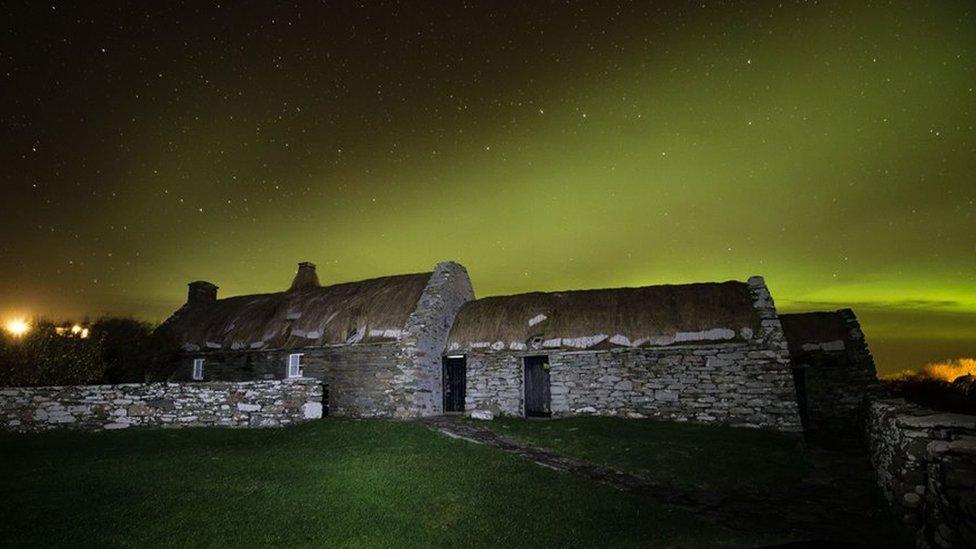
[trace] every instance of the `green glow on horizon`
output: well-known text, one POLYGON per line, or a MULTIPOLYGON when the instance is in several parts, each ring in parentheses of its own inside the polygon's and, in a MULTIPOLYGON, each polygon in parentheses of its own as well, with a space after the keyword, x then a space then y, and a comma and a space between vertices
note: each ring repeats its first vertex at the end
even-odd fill
MULTIPOLYGON (((110 224, 138 226, 151 245, 103 237, 89 265, 64 270, 60 285, 78 287, 97 277, 105 281, 83 293, 51 292, 29 303, 0 294, 10 310, 134 313, 158 321, 183 301, 186 281, 205 278, 221 286, 220 296, 285 289, 298 260, 317 262, 322 283, 425 270, 448 258, 467 266, 478 296, 530 291, 765 277, 782 311, 853 307, 877 353, 886 341, 925 340, 931 360, 976 349, 976 135, 974 131, 976 34, 971 7, 941 2, 932 10, 901 3, 886 10, 837 4, 832 9, 805 7, 773 15, 763 24, 737 28, 735 20, 688 16, 686 25, 657 29, 652 41, 621 43, 615 57, 576 53, 552 67, 514 68, 511 79, 493 90, 500 99, 469 97, 463 110, 456 95, 410 101, 438 111, 427 124, 418 107, 391 126, 337 134, 329 127, 299 135, 269 125, 262 131, 282 138, 260 150, 239 145, 255 138, 241 119, 248 111, 213 104, 213 119, 190 121, 134 137, 140 150, 126 168, 154 191, 121 193, 121 203, 103 212, 110 224), (177 139, 180 154, 166 153, 165 139, 177 139), (110 247, 127 265, 102 257, 110 247), (527 90, 514 100, 507 91, 527 90)), ((285 93, 292 104, 314 103, 312 90, 298 89, 285 93)), ((883 371, 912 365, 885 351, 883 371)), ((71 256, 70 248, 53 244, 59 262, 71 256)), ((326 107, 307 115, 327 117, 326 107)))

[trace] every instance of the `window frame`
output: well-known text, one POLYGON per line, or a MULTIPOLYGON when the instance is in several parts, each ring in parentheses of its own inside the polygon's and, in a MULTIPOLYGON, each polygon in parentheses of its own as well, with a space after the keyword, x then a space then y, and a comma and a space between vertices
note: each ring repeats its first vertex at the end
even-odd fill
POLYGON ((205 358, 194 358, 192 365, 191 378, 195 381, 201 381, 204 379, 205 371, 205 358), (199 368, 199 374, 198 371, 198 366, 199 368))
POLYGON ((304 353, 292 353, 288 355, 286 366, 286 378, 291 379, 303 377, 303 361, 304 353), (292 372, 293 357, 294 358, 297 369, 293 376, 292 372))

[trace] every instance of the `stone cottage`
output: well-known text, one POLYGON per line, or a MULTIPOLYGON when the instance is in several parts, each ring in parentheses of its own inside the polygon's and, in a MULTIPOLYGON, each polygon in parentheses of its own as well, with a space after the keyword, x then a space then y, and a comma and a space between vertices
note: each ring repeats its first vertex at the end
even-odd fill
POLYGON ((794 368, 793 372, 801 418, 806 430, 811 432, 856 433, 862 430, 867 397, 880 389, 873 360, 854 312, 848 308, 835 311, 792 314, 781 314, 780 318, 788 344, 794 368))
POLYGON ((441 414, 442 410, 441 355, 456 313, 464 303, 474 298, 467 271, 458 263, 446 262, 438 264, 432 272, 392 276, 321 287, 313 263, 300 263, 291 287, 285 291, 217 299, 217 285, 201 281, 189 283, 188 301, 158 329, 181 347, 183 359, 172 380, 239 381, 304 377, 323 380, 327 393, 327 409, 329 414, 362 417, 411 417, 441 414))
POLYGON ((467 272, 458 263, 444 262, 430 272, 321 286, 312 263, 301 263, 290 288, 280 292, 217 299, 217 287, 209 282, 190 282, 187 302, 159 328, 175 340, 184 354, 172 381, 240 381, 305 378, 323 381, 327 414, 359 417, 418 417, 453 412, 479 415, 550 416, 593 414, 738 424, 785 430, 852 428, 866 391, 876 383, 874 366, 855 317, 850 311, 779 316, 762 277, 741 281, 522 294, 475 299, 467 272))
POLYGON ((739 424, 784 430, 801 429, 787 343, 769 291, 760 276, 745 281, 525 294, 483 298, 466 303, 460 310, 449 335, 444 360, 444 409, 482 415, 498 414, 534 416, 596 414, 739 424))

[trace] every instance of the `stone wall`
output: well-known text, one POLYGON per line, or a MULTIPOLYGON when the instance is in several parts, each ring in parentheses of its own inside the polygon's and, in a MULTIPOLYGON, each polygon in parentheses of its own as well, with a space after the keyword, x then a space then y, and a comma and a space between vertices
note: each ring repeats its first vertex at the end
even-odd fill
POLYGON ((181 357, 179 367, 168 379, 175 382, 192 382, 192 363, 195 358, 205 358, 204 381, 247 381, 285 379, 287 370, 287 353, 279 350, 269 350, 251 351, 247 350, 229 351, 222 350, 188 353, 181 357))
POLYGON ((401 347, 397 357, 397 362, 401 372, 393 381, 391 389, 395 391, 396 417, 413 417, 443 414, 442 387, 442 353, 456 314, 463 304, 473 299, 473 292, 468 273, 459 263, 444 262, 437 265, 418 303, 417 308, 409 319, 399 341, 401 347))
MULTIPOLYGON (((706 347, 693 346, 652 349, 617 349, 601 351, 551 352, 547 354, 550 366, 551 409, 554 416, 590 414, 653 418, 667 420, 728 423, 739 425, 795 431, 800 429, 792 381, 787 371, 771 367, 771 359, 766 351, 756 351, 746 344, 723 344, 706 347)), ((498 353, 468 354, 466 410, 485 410, 504 415, 522 415, 524 410, 522 359, 534 353, 498 353)))
POLYGON ((523 358, 524 354, 502 351, 498 352, 470 353, 466 355, 466 379, 465 410, 469 413, 476 411, 487 411, 494 415, 524 416, 523 358))
POLYGON ((280 350, 245 351, 220 351, 187 355, 173 379, 191 383, 192 359, 205 358, 204 381, 280 380, 286 378, 288 354, 298 352, 303 354, 303 376, 323 381, 329 389, 325 399, 329 413, 336 416, 359 417, 389 417, 395 415, 396 405, 392 386, 400 371, 397 367, 397 354, 400 347, 396 342, 373 343, 299 349, 294 351, 280 350))
POLYGON ((328 410, 330 415, 345 417, 392 417, 397 409, 393 384, 400 371, 397 367, 397 354, 399 347, 395 342, 341 346, 308 350, 304 358, 303 372, 305 376, 323 380, 328 386, 328 410))
POLYGON ((791 354, 794 365, 803 379, 799 384, 806 393, 801 397, 805 403, 806 429, 810 431, 837 433, 863 433, 864 417, 869 396, 877 396, 881 389, 878 381, 874 362, 857 319, 849 308, 837 311, 846 326, 846 339, 827 342, 810 342, 791 346, 791 354))
POLYGON ((877 473, 877 480, 886 498, 903 520, 917 528, 918 547, 976 547, 976 416, 935 412, 900 400, 878 400, 869 405, 867 432, 872 461, 877 473))
POLYGON ((553 415, 597 414, 685 421, 716 422, 792 431, 801 429, 786 341, 769 292, 760 276, 748 280, 761 328, 755 333, 745 334, 745 341, 581 351, 543 350, 520 352, 485 349, 467 354, 466 411, 486 410, 495 414, 524 415, 523 360, 525 356, 546 355, 550 364, 551 408, 553 415))
POLYGON ((322 384, 316 380, 296 379, 284 381, 168 383, 0 388, 0 427, 10 431, 29 432, 63 428, 91 430, 120 429, 132 427, 188 427, 207 426, 230 427, 275 427, 323 417, 322 384))

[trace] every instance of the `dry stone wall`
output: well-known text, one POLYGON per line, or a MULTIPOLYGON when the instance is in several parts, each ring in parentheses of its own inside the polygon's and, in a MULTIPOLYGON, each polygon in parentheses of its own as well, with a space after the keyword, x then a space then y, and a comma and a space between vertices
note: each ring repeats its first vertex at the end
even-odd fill
POLYGON ((108 430, 135 427, 276 427, 323 417, 322 384, 309 378, 278 381, 169 383, 0 388, 0 426, 9 431, 30 432, 57 429, 108 430))
POLYGON ((284 379, 287 373, 287 352, 280 350, 241 350, 235 351, 221 350, 185 354, 181 359, 179 368, 170 376, 169 381, 182 382, 194 381, 192 377, 192 363, 195 358, 201 358, 205 359, 204 376, 203 381, 246 381, 284 379))
POLYGON ((293 352, 302 352, 302 373, 306 377, 322 380, 329 388, 325 401, 331 415, 351 417, 392 417, 396 412, 397 404, 393 389, 394 381, 400 373, 397 363, 397 355, 400 348, 396 341, 306 348, 293 351, 279 350, 198 353, 187 355, 172 380, 187 381, 191 379, 194 358, 204 358, 203 381, 241 381, 285 379, 287 373, 288 355, 293 352))
POLYGON ((589 408, 601 414, 612 413, 634 417, 649 417, 680 421, 717 422, 786 430, 799 430, 799 423, 792 378, 786 373, 770 368, 771 352, 750 349, 748 345, 723 345, 714 347, 596 353, 564 353, 551 356, 552 409, 555 414, 578 413, 589 408))
POLYGON ((843 317, 847 331, 845 340, 804 344, 799 348, 790 349, 794 364, 804 378, 807 430, 812 431, 843 433, 862 433, 864 428, 864 413, 869 397, 878 396, 881 388, 877 379, 876 368, 858 321, 851 309, 844 309, 837 312, 843 317))
POLYGON ((399 346, 396 341, 364 344, 344 345, 298 349, 294 351, 273 350, 231 352, 216 352, 189 354, 184 357, 181 366, 172 379, 182 381, 191 380, 193 358, 204 358, 204 381, 282 380, 286 378, 288 355, 293 352, 303 353, 302 376, 322 380, 329 390, 324 399, 331 415, 351 417, 391 417, 396 413, 397 404, 392 387, 400 372, 397 360, 399 346))
POLYGON ((460 264, 453 262, 444 262, 437 265, 419 301, 417 308, 409 319, 399 340, 400 348, 396 361, 400 372, 392 382, 391 387, 396 403, 394 416, 402 418, 436 415, 443 413, 442 391, 442 355, 448 335, 457 313, 463 304, 473 299, 473 291, 467 271, 460 264))
POLYGON ((507 352, 496 353, 473 353, 466 356, 466 381, 465 410, 469 412, 489 412, 494 415, 524 416, 523 355, 507 352))
MULTIPOLYGON (((593 414, 682 421, 715 422, 792 431, 800 429, 794 389, 789 372, 775 361, 775 352, 751 349, 747 344, 725 344, 705 347, 674 347, 658 349, 623 349, 548 353, 552 414, 558 416, 593 414)), ((522 360, 531 354, 486 353, 468 356, 466 410, 484 410, 503 415, 522 415, 524 409, 522 360)))
POLYGON ((878 400, 869 405, 867 432, 872 462, 876 470, 878 483, 888 501, 903 520, 917 528, 917 546, 922 547, 976 547, 976 416, 935 412, 900 400, 878 400))
POLYGON ((395 413, 396 405, 393 388, 394 381, 399 373, 396 357, 399 346, 394 342, 330 347, 305 351, 303 374, 308 377, 324 380, 328 387, 327 403, 330 415, 346 417, 390 417, 395 413))

